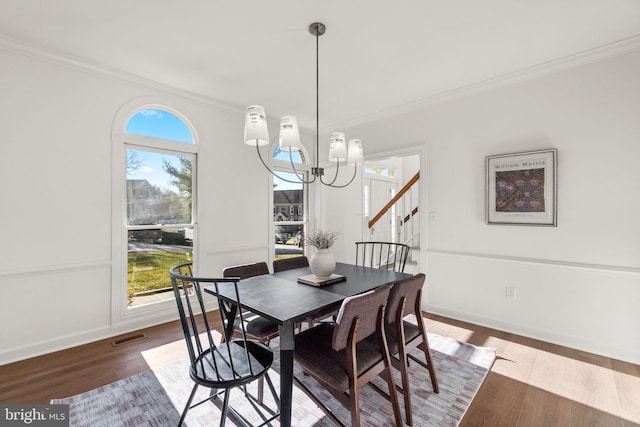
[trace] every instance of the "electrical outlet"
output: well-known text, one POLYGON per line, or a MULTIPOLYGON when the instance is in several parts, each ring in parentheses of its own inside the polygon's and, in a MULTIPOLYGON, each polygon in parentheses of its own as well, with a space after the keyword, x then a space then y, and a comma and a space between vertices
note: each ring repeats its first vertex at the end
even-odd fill
POLYGON ((505 297, 508 299, 516 299, 516 288, 514 287, 507 286, 506 289, 505 297))

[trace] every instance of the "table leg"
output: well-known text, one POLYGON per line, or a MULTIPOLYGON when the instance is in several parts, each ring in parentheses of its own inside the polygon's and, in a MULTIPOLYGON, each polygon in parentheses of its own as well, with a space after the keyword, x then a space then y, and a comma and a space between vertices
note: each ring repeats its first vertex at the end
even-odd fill
POLYGON ((281 410, 280 423, 282 427, 291 427, 292 407, 293 377, 294 361, 293 355, 294 343, 294 327, 295 325, 293 321, 288 321, 279 326, 280 344, 280 392, 281 410))

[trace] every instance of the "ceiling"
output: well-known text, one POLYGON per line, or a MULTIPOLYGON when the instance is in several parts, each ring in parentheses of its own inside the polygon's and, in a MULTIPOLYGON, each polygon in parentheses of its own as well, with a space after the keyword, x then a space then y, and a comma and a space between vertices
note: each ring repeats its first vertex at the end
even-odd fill
POLYGON ((328 30, 320 39, 320 128, 351 123, 409 108, 464 88, 545 66, 596 49, 600 52, 613 43, 640 46, 640 1, 636 0, 402 0, 274 0, 270 1, 174 0, 111 0, 107 1, 65 0, 0 0, 0 42, 64 57, 113 72, 134 75, 239 108, 252 104, 264 105, 269 116, 296 115, 302 126, 315 128, 315 40, 306 29, 314 21, 324 22, 328 30))

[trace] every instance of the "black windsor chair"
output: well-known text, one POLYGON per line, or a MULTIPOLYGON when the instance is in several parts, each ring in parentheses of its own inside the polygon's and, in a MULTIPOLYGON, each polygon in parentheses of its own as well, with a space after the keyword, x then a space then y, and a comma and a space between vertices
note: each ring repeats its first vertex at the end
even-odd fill
MULTIPOLYGON (((249 400, 263 422, 260 426, 268 424, 279 416, 277 412, 262 404, 256 405, 257 399, 247 392, 246 385, 256 380, 265 378, 279 409, 279 400, 268 372, 274 360, 273 352, 264 344, 247 339, 247 335, 244 331, 244 322, 238 322, 241 333, 239 338, 229 338, 218 344, 214 341, 214 335, 207 318, 202 292, 202 286, 212 286, 217 296, 221 320, 223 327, 230 322, 235 322, 236 306, 227 307, 219 295, 219 288, 230 287, 235 291, 235 296, 239 302, 238 278, 205 278, 193 277, 191 263, 174 266, 169 271, 190 360, 190 376, 194 382, 193 388, 177 426, 182 425, 189 410, 205 402, 218 400, 224 394, 221 411, 220 426, 224 426, 229 412, 233 414, 235 421, 245 425, 250 425, 246 418, 229 405, 230 389, 242 387, 245 397, 249 400), (196 392, 200 386, 211 388, 210 397, 192 405, 196 392), (197 320, 202 312, 202 321, 197 320)), ((242 320, 243 314, 238 309, 238 315, 242 320)))
POLYGON ((400 243, 386 242, 379 242, 375 241, 367 242, 356 242, 356 265, 369 267, 386 270, 392 270, 398 272, 404 272, 405 265, 407 260, 410 249, 408 245, 400 243))

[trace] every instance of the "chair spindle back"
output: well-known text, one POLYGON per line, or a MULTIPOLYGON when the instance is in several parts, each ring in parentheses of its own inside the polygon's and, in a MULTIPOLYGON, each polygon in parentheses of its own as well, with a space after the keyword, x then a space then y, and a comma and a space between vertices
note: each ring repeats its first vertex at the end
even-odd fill
POLYGON ((356 242, 356 265, 358 265, 386 270, 392 270, 398 272, 404 272, 405 265, 409 254, 410 246, 400 243, 371 241, 372 242, 356 242))

